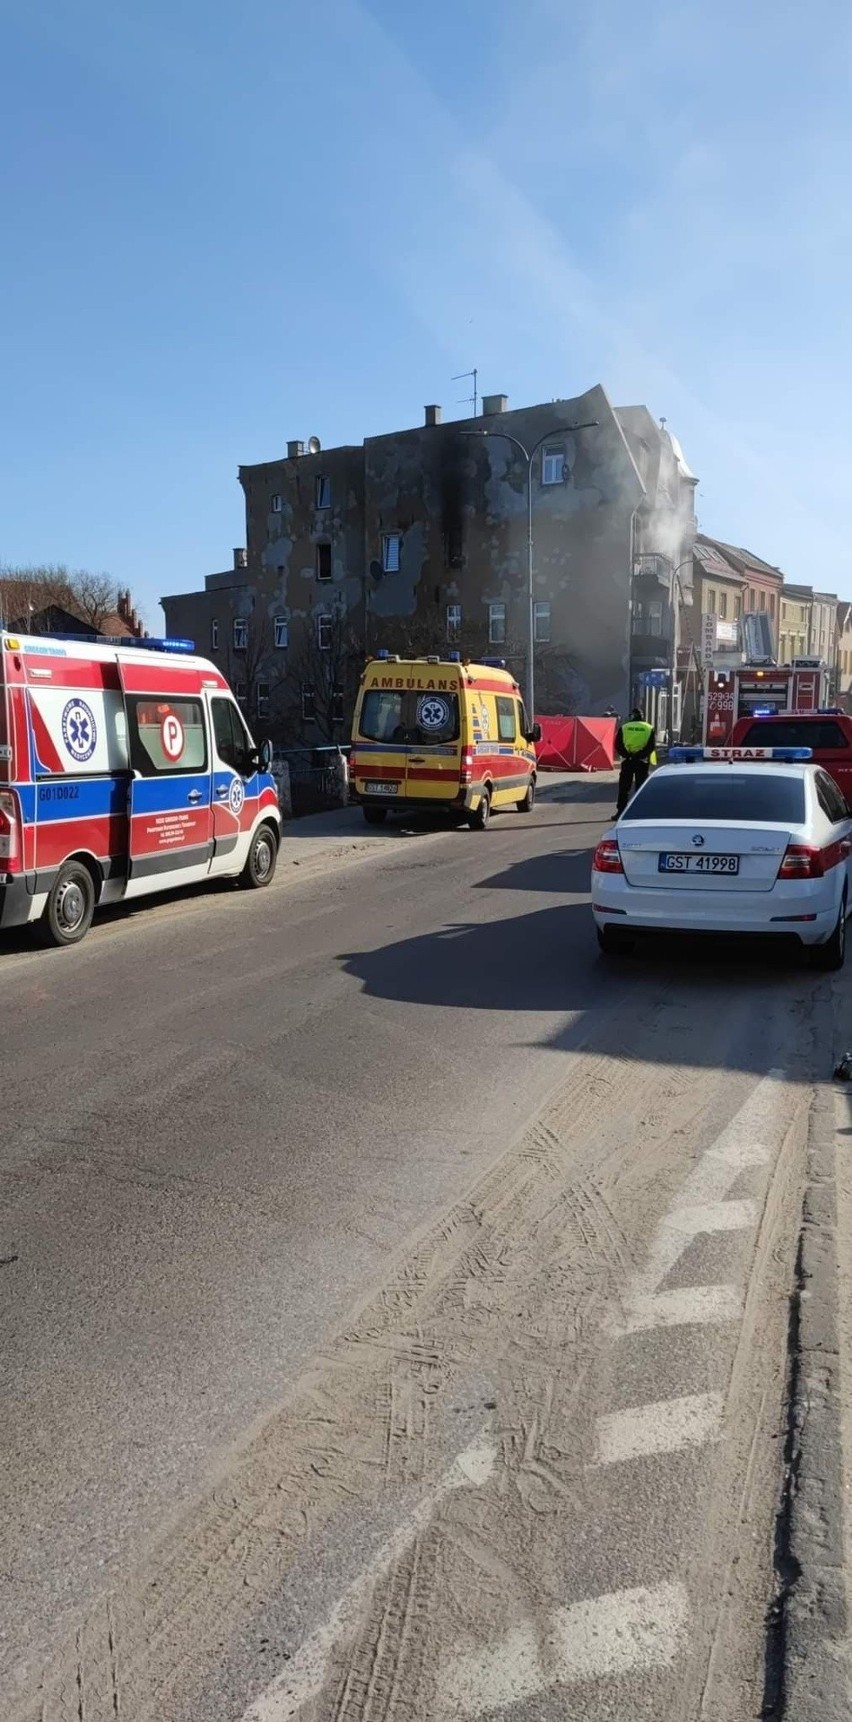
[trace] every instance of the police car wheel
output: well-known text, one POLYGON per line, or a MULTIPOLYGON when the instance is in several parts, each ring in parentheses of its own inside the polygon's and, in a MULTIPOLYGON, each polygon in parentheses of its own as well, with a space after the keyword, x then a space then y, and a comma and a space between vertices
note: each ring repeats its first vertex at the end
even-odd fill
POLYGON ((42 937, 47 944, 58 946, 69 946, 77 943, 84 937, 92 921, 96 900, 94 883, 87 867, 80 862, 68 862, 62 867, 50 892, 40 926, 42 937))
POLYGON ((610 926, 602 928, 596 928, 597 939, 601 952, 607 955, 624 956, 630 954, 633 949, 633 942, 621 935, 610 926))
POLYGON ((531 778, 525 795, 517 804, 517 811, 522 814, 528 814, 533 810, 536 790, 535 779, 531 778))
POLYGON ((242 878, 245 886, 249 888, 263 888, 270 883, 275 871, 277 856, 277 842, 271 827, 264 825, 254 834, 242 878))
POLYGON ((814 967, 823 971, 833 971, 844 967, 846 952, 846 927, 847 903, 844 897, 834 931, 828 941, 823 944, 811 947, 811 959, 814 967))
POLYGON ((480 801, 470 821, 472 828, 485 831, 489 823, 491 810, 491 791, 487 786, 483 791, 480 801))

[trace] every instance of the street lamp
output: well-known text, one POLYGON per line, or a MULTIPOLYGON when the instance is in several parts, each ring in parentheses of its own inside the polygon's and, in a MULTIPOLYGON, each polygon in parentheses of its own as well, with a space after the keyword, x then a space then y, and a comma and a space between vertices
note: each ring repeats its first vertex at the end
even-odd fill
MULTIPOLYGON (((674 721, 675 691, 677 680, 677 655, 679 642, 677 612, 675 608, 675 583, 679 589, 681 602, 683 604, 683 589, 679 577, 682 568, 690 565, 693 559, 691 554, 676 566, 672 566, 669 576, 669 600, 671 620, 671 644, 669 674, 670 686, 670 730, 673 739, 674 721)), ((634 575, 636 571, 636 563, 651 560, 655 562, 668 560, 653 552, 644 552, 634 558, 634 575)))
POLYGON ((519 439, 510 433, 499 430, 481 430, 459 433, 464 436, 475 438, 498 438, 511 443, 524 458, 527 468, 528 558, 527 574, 529 615, 528 620, 529 643, 528 647, 527 704, 529 723, 535 723, 535 674, 534 667, 535 621, 533 565, 532 465, 536 454, 543 444, 558 436, 598 426, 598 420, 551 427, 538 440, 529 451, 519 439))

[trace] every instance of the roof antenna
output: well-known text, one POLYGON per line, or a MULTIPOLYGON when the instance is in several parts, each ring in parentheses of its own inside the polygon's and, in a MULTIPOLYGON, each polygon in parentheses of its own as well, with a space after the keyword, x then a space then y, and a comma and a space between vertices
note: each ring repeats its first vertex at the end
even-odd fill
POLYGON ((465 397, 456 404, 473 404, 473 417, 478 416, 478 369, 474 368, 466 373, 457 374, 450 380, 461 380, 472 379, 473 383, 473 393, 471 397, 465 397))

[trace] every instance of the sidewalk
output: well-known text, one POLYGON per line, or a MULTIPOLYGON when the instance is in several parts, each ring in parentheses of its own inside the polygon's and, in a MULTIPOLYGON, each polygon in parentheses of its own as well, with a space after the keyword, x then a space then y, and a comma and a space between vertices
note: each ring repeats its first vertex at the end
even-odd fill
POLYGON ((787 1441, 785 1489, 777 1526, 776 1568, 782 1588, 779 1600, 783 1695, 777 1714, 792 1722, 846 1722, 852 1714, 852 1645, 849 1634, 852 1557, 852 1084, 832 1082, 832 1072, 841 1056, 852 1049, 852 966, 831 979, 831 998, 815 1001, 828 1032, 814 1035, 814 1050, 821 1063, 815 1070, 797 1270, 791 1311, 790 1406, 787 1441))

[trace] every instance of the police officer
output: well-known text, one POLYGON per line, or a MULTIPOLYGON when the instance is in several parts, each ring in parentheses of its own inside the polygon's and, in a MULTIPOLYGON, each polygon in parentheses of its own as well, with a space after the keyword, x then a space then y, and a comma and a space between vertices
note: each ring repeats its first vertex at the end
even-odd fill
POLYGON ((619 777, 616 814, 620 816, 626 806, 633 788, 639 788, 646 780, 655 750, 655 733, 652 725, 645 720, 639 708, 633 708, 627 722, 620 725, 616 735, 615 748, 622 761, 619 777))

